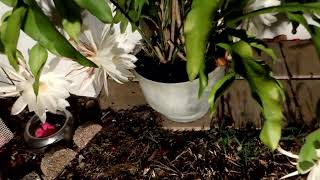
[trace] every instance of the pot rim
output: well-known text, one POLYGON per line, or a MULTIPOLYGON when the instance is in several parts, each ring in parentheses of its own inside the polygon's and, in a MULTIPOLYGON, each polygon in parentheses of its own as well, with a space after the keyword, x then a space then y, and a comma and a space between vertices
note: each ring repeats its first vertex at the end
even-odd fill
POLYGON ((30 128, 31 122, 36 121, 40 121, 39 117, 36 115, 33 116, 27 123, 25 129, 26 135, 27 135, 31 138, 37 140, 41 140, 48 139, 54 137, 64 131, 65 127, 67 126, 68 122, 72 116, 70 112, 67 110, 63 111, 56 111, 58 112, 54 114, 62 115, 66 118, 64 118, 64 123, 62 127, 55 133, 49 136, 40 138, 36 137, 35 136, 30 134, 30 128))
MULTIPOLYGON (((133 71, 134 75, 139 79, 137 80, 142 79, 149 82, 154 83, 168 85, 180 85, 187 84, 195 82, 199 80, 199 78, 197 78, 191 81, 189 80, 184 82, 172 83, 159 82, 157 81, 151 80, 145 77, 139 73, 134 69, 133 71)), ((219 67, 217 67, 208 74, 211 75, 218 73, 220 71, 225 69, 225 67, 217 66, 219 67)))

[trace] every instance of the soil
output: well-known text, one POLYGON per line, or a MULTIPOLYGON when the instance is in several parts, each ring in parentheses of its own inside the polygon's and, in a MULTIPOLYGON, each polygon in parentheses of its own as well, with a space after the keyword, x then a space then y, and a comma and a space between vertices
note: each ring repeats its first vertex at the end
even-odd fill
MULTIPOLYGON (((78 119, 79 126, 88 121, 94 121, 104 127, 87 146, 79 152, 75 159, 67 166, 57 179, 148 179, 152 178, 159 179, 276 179, 295 170, 295 166, 291 164, 287 157, 269 151, 258 139, 259 131, 254 129, 236 130, 227 126, 213 128, 209 131, 198 131, 174 132, 161 128, 161 119, 149 106, 136 107, 130 110, 116 112, 111 110, 101 112, 93 102, 95 100, 84 98, 74 98, 70 100, 74 105, 72 111, 75 115, 81 115, 86 118, 78 119), (92 116, 89 120, 88 115, 92 116)), ((29 148, 18 131, 16 131, 14 139, 4 147, 0 149, 0 178, 19 179, 32 171, 42 175, 40 168, 40 163, 45 151, 36 152, 29 148)), ((301 145, 301 131, 299 127, 288 128, 284 135, 281 146, 296 153, 301 145)), ((30 113, 25 113, 20 116, 22 121, 30 116, 30 113)), ((4 114, 4 109, 0 109, 2 119, 4 114)), ((75 149, 75 144, 68 148, 75 149)), ((18 116, 9 117, 19 119, 18 116)), ((294 179, 303 179, 304 177, 294 179)))
MULTIPOLYGON (((154 59, 151 58, 140 54, 138 54, 138 60, 135 64, 136 66, 135 70, 141 75, 146 78, 157 82, 168 83, 177 83, 189 81, 188 76, 186 69, 186 61, 180 60, 165 63, 160 63, 154 59)), ((207 64, 209 65, 205 66, 209 68, 206 70, 207 73, 212 71, 215 67, 213 61, 207 62, 207 64)))
MULTIPOLYGON (((289 163, 289 159, 276 153, 272 153, 259 141, 258 137, 259 131, 253 129, 241 130, 236 130, 229 128, 216 128, 209 131, 200 131, 174 132, 162 129, 160 117, 153 110, 146 106, 141 106, 128 111, 115 112, 111 110, 106 112, 106 117, 101 121, 103 128, 96 137, 79 154, 68 166, 58 179, 148 179, 152 178, 161 179, 277 179, 290 172, 295 171, 295 167, 289 163)), ((300 145, 296 138, 287 138, 282 145, 283 148, 296 151, 300 145)), ((290 131, 290 137, 294 134, 290 131)))

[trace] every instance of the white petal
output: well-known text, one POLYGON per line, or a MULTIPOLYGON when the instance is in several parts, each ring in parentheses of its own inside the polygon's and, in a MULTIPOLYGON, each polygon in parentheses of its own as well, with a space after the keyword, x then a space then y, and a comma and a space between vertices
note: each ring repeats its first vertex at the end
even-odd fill
POLYGON ((27 89, 24 89, 24 90, 21 96, 28 105, 31 104, 35 105, 36 103, 36 96, 33 89, 32 84, 30 87, 29 85, 27 89))
POLYGON ((315 166, 314 167, 310 172, 307 178, 307 180, 320 180, 320 165, 318 164, 315 166))
POLYGON ((44 115, 47 109, 47 105, 45 100, 46 99, 40 96, 42 95, 38 95, 36 105, 36 107, 34 111, 38 116, 43 116, 43 113, 44 115))
POLYGON ((85 30, 83 30, 88 32, 84 34, 87 36, 83 36, 83 34, 80 34, 80 40, 85 42, 88 43, 93 43, 93 44, 97 49, 99 44, 99 43, 101 40, 102 34, 105 24, 98 20, 97 18, 87 11, 86 11, 82 14, 84 14, 83 21, 83 28, 84 26, 85 30), (89 32, 91 33, 88 33, 89 32))
POLYGON ((20 95, 19 91, 14 92, 7 93, 1 94, 0 92, 0 97, 15 97, 20 95))
POLYGON ((46 121, 46 113, 45 112, 41 114, 37 114, 42 123, 45 123, 46 121))
POLYGON ((59 99, 58 104, 58 110, 62 111, 66 110, 66 107, 70 106, 69 102, 63 99, 59 99))
POLYGON ((103 73, 104 79, 103 83, 105 92, 108 97, 109 94, 108 87, 107 74, 105 73, 103 73))
POLYGON ((7 93, 12 92, 16 92, 16 87, 12 85, 4 85, 0 84, 0 92, 4 92, 7 93))
POLYGON ((27 105, 27 104, 23 99, 22 97, 19 97, 15 102, 12 107, 11 113, 12 115, 16 115, 23 111, 27 105))
POLYGON ((279 146, 277 149, 280 153, 287 156, 291 158, 298 159, 299 159, 299 156, 290 152, 283 149, 279 146))
POLYGON ((280 178, 281 179, 279 180, 288 178, 299 175, 299 172, 297 171, 290 173, 287 175, 280 178))
POLYGON ((104 81, 104 77, 103 75, 104 73, 102 69, 98 69, 100 70, 96 70, 95 73, 95 78, 93 82, 93 87, 95 91, 96 95, 99 95, 103 87, 104 81))
POLYGON ((95 78, 94 74, 93 76, 92 74, 89 78, 84 81, 83 82, 80 89, 80 93, 84 93, 82 92, 86 91, 87 88, 91 85, 92 85, 93 81, 95 78))
POLYGON ((58 105, 54 98, 50 95, 46 96, 47 101, 46 102, 46 104, 47 108, 50 112, 55 114, 57 111, 57 107, 58 105))

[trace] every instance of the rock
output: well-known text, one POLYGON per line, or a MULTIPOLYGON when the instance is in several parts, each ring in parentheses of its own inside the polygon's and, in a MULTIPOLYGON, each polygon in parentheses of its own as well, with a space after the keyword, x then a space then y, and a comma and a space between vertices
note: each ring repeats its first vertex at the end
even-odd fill
POLYGON ((40 176, 36 173, 34 172, 32 172, 28 174, 21 179, 23 180, 41 180, 40 176))
POLYGON ((45 154, 44 158, 42 159, 40 168, 45 176, 44 180, 45 179, 49 179, 47 180, 55 179, 71 161, 75 158, 77 153, 74 151, 70 149, 62 149, 51 153, 49 153, 45 154))
POLYGON ((73 138, 74 143, 81 149, 82 149, 89 143, 91 139, 93 139, 96 134, 102 129, 102 126, 98 124, 86 124, 88 125, 84 125, 77 128, 79 129, 76 130, 74 135, 73 138))

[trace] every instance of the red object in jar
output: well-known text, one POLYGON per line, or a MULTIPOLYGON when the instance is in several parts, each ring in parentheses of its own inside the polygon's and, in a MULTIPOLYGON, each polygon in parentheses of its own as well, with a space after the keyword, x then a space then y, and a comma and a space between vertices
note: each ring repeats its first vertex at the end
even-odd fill
POLYGON ((51 123, 46 122, 44 124, 43 122, 40 126, 40 127, 37 128, 35 132, 35 137, 39 138, 43 138, 51 135, 55 133, 57 132, 55 131, 57 131, 55 126, 50 124, 51 123))

